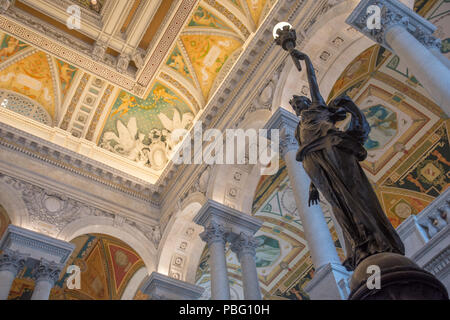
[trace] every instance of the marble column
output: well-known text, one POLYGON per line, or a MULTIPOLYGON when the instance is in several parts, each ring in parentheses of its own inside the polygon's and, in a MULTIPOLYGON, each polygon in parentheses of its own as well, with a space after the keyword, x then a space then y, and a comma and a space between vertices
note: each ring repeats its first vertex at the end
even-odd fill
POLYGON ((408 67, 428 92, 430 96, 443 110, 450 117, 450 72, 448 59, 441 54, 439 49, 441 45, 441 41, 432 35, 436 29, 434 25, 397 0, 363 0, 358 5, 346 22, 373 40, 395 53, 408 67), (367 26, 367 21, 370 15, 367 12, 367 8, 372 5, 382 6, 384 12, 381 21, 381 28, 375 29, 369 29, 367 26))
POLYGON ((241 265, 244 296, 245 300, 262 300, 260 289, 255 259, 256 249, 260 244, 260 242, 252 236, 242 233, 237 237, 236 237, 232 243, 231 247, 232 251, 236 253, 241 265))
POLYGON ((346 299, 346 293, 342 290, 338 284, 343 278, 347 278, 350 274, 341 264, 336 248, 320 205, 308 206, 309 194, 310 180, 301 163, 296 160, 296 154, 299 147, 294 135, 295 129, 299 121, 297 117, 292 113, 280 107, 274 114, 266 126, 267 129, 277 129, 281 130, 280 137, 280 152, 286 164, 287 171, 305 236, 307 241, 313 264, 316 270, 316 275, 309 288, 318 287, 322 288, 309 293, 312 299, 346 299), (321 279, 320 287, 317 282, 321 279))
POLYGON ((26 257, 14 251, 6 250, 0 257, 0 300, 7 300, 9 295, 10 290, 13 282, 17 274, 25 265, 26 257))
POLYGON ((211 275, 211 298, 214 300, 230 300, 230 292, 227 268, 225 252, 226 236, 226 232, 223 226, 213 221, 205 227, 205 231, 200 234, 201 239, 207 243, 210 253, 209 263, 211 275))
POLYGON ((49 261, 41 260, 38 264, 33 271, 33 277, 35 280, 35 287, 32 295, 31 300, 48 300, 50 295, 51 290, 58 279, 64 266, 49 261))
MULTIPOLYGON (((256 218, 232 208, 212 200, 208 200, 193 219, 196 224, 205 227, 205 231, 199 236, 208 244, 210 251, 211 287, 211 294, 213 299, 230 299, 230 292, 225 254, 225 244, 228 240, 232 244, 242 234, 253 236, 262 225, 262 221, 256 218)), ((246 252, 241 263, 248 274, 246 277, 248 284, 244 284, 248 289, 252 298, 257 298, 256 293, 260 288, 256 289, 259 284, 256 272, 256 266, 252 266, 252 261, 254 254, 251 256, 246 252)))

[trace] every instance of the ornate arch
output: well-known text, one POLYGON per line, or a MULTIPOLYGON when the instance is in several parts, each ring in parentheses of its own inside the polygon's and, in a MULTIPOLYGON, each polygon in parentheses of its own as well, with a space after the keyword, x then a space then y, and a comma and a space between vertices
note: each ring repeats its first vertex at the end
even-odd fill
POLYGON ((192 220, 200 209, 206 200, 203 194, 197 192, 188 196, 183 202, 180 209, 174 215, 165 229, 162 241, 158 263, 158 272, 169 275, 171 277, 193 283, 195 280, 195 273, 199 259, 205 245, 198 236, 203 228, 195 224, 192 220))
POLYGON ((142 258, 149 273, 156 271, 156 248, 140 231, 127 224, 124 224, 120 226, 116 224, 114 219, 108 217, 92 216, 79 219, 72 222, 65 226, 56 237, 65 241, 70 241, 81 235, 94 233, 112 236, 122 241, 130 246, 142 258))

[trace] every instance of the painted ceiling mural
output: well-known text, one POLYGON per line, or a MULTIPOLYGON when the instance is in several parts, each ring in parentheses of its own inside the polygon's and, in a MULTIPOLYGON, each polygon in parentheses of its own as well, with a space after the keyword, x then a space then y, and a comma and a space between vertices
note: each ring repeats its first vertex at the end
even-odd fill
POLYGON ((156 170, 163 169, 179 140, 171 133, 178 129, 190 129, 194 119, 194 112, 186 102, 173 91, 163 84, 156 82, 146 100, 139 98, 124 91, 120 92, 104 126, 99 141, 99 146, 124 157, 141 165, 151 167, 156 170))
MULTIPOLYGON (((371 132, 365 146, 368 151, 368 158, 362 164, 372 182, 386 213, 393 225, 397 226, 410 215, 419 213, 450 185, 450 155, 449 132, 450 121, 436 104, 432 100, 418 80, 399 57, 379 46, 375 45, 359 55, 344 71, 331 91, 329 100, 341 94, 346 94, 353 98, 363 110, 371 127, 371 132)), ((437 32, 439 37, 443 39, 442 53, 449 58, 448 42, 450 21, 450 1, 440 0, 430 0, 428 1, 416 1, 415 9, 438 27, 437 32)), ((345 120, 340 126, 346 126, 345 120)))
MULTIPOLYGON (((273 176, 264 176, 259 183, 253 204, 253 215, 263 221, 263 225, 254 237, 261 239, 262 245, 256 249, 256 261, 262 293, 265 299, 294 299, 301 300, 309 298, 303 287, 313 278, 314 270, 309 253, 308 246, 303 234, 303 228, 297 211, 292 189, 289 182, 285 164, 280 159, 280 170, 273 176)), ((226 253, 231 294, 233 299, 243 299, 242 277, 239 263, 235 254, 227 247, 226 253)), ((209 251, 206 247, 200 261, 196 276, 196 284, 206 288, 203 298, 209 300, 210 274, 208 262, 209 251)), ((325 216, 341 259, 343 259, 343 253, 331 218, 326 212, 325 216)))
MULTIPOLYGON (((125 159, 125 163, 151 169, 155 175, 159 175, 171 157, 174 150, 183 137, 172 140, 172 132, 178 128, 189 129, 202 111, 240 54, 246 41, 262 22, 276 1, 270 0, 201 0, 168 53, 153 82, 143 90, 147 90, 141 98, 108 83, 99 87, 94 98, 91 91, 97 79, 69 64, 45 53, 4 33, 0 33, 0 88, 7 92, 14 92, 21 101, 5 107, 50 126, 57 126, 70 132, 74 137, 95 142, 98 146, 125 159), (29 103, 24 103, 22 97, 30 99, 29 103), (19 107, 25 104, 32 105, 27 107, 19 107)), ((75 4, 100 15, 107 4, 107 0, 99 1, 93 6, 90 1, 72 0, 75 4)), ((4 95, 0 95, 0 99, 5 99, 4 95)))
MULTIPOLYGON (((202 1, 194 12, 190 20, 173 47, 159 76, 149 91, 146 99, 141 99, 123 90, 118 94, 113 104, 97 139, 97 144, 101 147, 135 162, 139 165, 149 167, 157 171, 162 170, 169 160, 181 139, 180 137, 174 138, 173 131, 177 129, 190 129, 195 118, 207 102, 218 86, 224 75, 224 66, 234 62, 241 50, 242 46, 246 39, 243 32, 237 32, 235 22, 230 20, 230 14, 226 15, 227 10, 219 3, 212 1, 202 1)), ((251 1, 251 5, 244 4, 250 14, 258 10, 258 16, 262 16, 263 9, 270 5, 264 1, 251 1)), ((235 0, 234 5, 242 9, 243 3, 235 0)))
MULTIPOLYGON (((98 234, 88 234, 77 237, 71 241, 76 247, 69 260, 66 266, 73 265, 79 266, 81 271, 81 289, 67 289, 66 280, 69 275, 63 271, 60 279, 55 285, 50 294, 50 300, 119 300, 121 297, 128 283, 135 272, 144 266, 143 261, 134 250, 120 240, 109 236, 98 234)), ((34 281, 30 270, 25 267, 18 275, 14 281, 8 299, 11 300, 29 300, 34 290, 34 281)), ((0 231, 4 232, 3 223, 9 224, 9 220, 0 207, 0 231)))
MULTIPOLYGON (((4 91, 13 92, 30 99, 36 103, 50 117, 53 122, 73 81, 77 69, 70 65, 30 46, 6 34, 0 32, 0 88, 4 91)), ((25 106, 21 107, 14 104, 9 105, 6 101, 3 105, 7 108, 39 121, 46 123, 36 113, 27 111, 25 106)))

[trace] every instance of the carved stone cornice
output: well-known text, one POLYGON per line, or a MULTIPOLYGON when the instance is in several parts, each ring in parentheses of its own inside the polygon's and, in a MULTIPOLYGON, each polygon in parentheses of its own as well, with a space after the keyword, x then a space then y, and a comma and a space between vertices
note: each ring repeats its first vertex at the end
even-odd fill
POLYGON ((159 204, 152 202, 153 195, 156 191, 154 186, 140 179, 113 168, 87 157, 30 134, 26 133, 21 130, 0 122, 0 146, 20 152, 37 159, 69 171, 75 174, 91 179, 108 187, 149 202, 155 206, 159 204))
POLYGON ((0 271, 8 270, 9 271, 16 275, 19 271, 20 272, 25 265, 26 261, 28 257, 27 255, 24 255, 12 250, 7 249, 6 248, 0 256, 0 271))
POLYGON ((362 0, 345 22, 371 39, 392 51, 391 47, 386 41, 385 36, 387 32, 391 27, 399 25, 403 27, 421 43, 428 48, 436 47, 441 48, 441 40, 432 35, 437 28, 427 20, 416 13, 398 0, 362 0), (381 28, 368 29, 367 22, 372 14, 367 12, 368 6, 378 6, 381 10, 381 28))
POLYGON ((226 243, 228 232, 226 231, 224 226, 213 221, 212 221, 205 227, 205 231, 201 233, 199 235, 201 239, 209 245, 214 244, 212 243, 220 242, 224 244, 226 243))

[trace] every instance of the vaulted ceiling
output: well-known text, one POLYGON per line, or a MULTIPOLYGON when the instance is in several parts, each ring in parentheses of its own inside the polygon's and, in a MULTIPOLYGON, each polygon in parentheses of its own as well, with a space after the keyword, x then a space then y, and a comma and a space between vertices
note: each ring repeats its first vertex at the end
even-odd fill
POLYGON ((3 122, 28 131, 33 127, 33 134, 86 155, 96 160, 152 183, 156 181, 171 157, 179 139, 171 139, 174 129, 190 129, 201 113, 276 1, 264 0, 201 0, 135 1, 119 0, 15 0, 7 3, 0 18, 0 81, 3 122), (15 110, 16 114, 6 112, 15 110))

